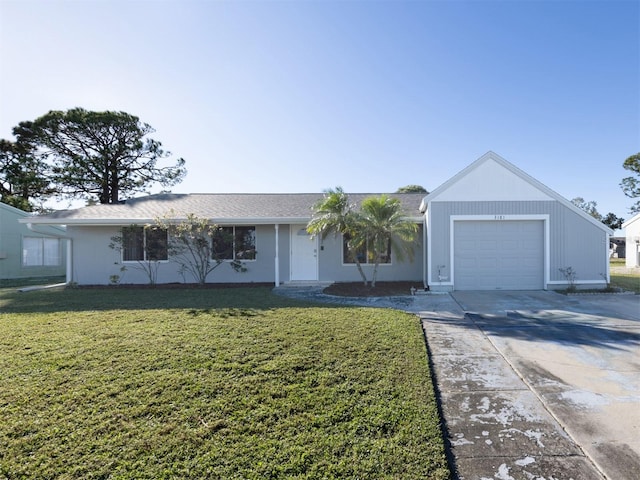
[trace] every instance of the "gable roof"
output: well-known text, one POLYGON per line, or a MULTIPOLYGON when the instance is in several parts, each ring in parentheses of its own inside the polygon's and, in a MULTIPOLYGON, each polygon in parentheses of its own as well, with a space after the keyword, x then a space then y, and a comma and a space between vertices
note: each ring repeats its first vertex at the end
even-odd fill
POLYGON ((625 229, 637 221, 640 221, 640 213, 637 214, 622 224, 622 228, 625 229))
POLYGON ((0 202, 0 209, 16 215, 17 216, 24 217, 32 215, 31 213, 17 208, 2 202, 0 202))
MULTIPOLYGON (((29 222, 37 224, 80 225, 120 225, 153 223, 156 219, 166 216, 180 220, 190 214, 221 224, 257 224, 290 223, 306 223, 311 219, 313 206, 324 197, 320 192, 301 194, 160 194, 130 199, 120 204, 99 204, 72 210, 60 210, 47 215, 29 218, 29 222)), ((387 194, 401 201, 404 211, 408 218, 419 220, 421 216, 418 207, 424 195, 419 193, 387 194)), ((369 197, 381 194, 348 194, 351 202, 357 204, 369 197)))
MULTIPOLYGON (((438 196, 443 201, 448 201, 442 197, 446 197, 445 192, 452 190, 466 179, 473 176, 476 171, 485 166, 491 161, 501 167, 505 171, 516 177, 515 180, 519 182, 516 187, 529 189, 528 194, 531 200, 554 200, 559 202, 585 219, 611 235, 614 233, 611 229, 582 210, 556 192, 523 171, 494 152, 489 151, 478 159, 423 198, 420 207, 420 211, 424 213, 428 208, 429 202, 438 201, 438 196)), ((496 197, 491 200, 505 200, 505 198, 498 197, 504 192, 495 192, 496 197)), ((483 200, 489 200, 489 198, 483 198, 483 200)))
MULTIPOLYGON (((4 203, 0 201, 0 217, 4 217, 0 226, 0 230, 9 226, 14 227, 23 224, 31 223, 31 219, 35 218, 33 213, 25 211, 4 203)), ((46 227, 46 231, 33 231, 36 233, 44 235, 59 236, 65 233, 64 227, 52 225, 50 227, 46 227)))

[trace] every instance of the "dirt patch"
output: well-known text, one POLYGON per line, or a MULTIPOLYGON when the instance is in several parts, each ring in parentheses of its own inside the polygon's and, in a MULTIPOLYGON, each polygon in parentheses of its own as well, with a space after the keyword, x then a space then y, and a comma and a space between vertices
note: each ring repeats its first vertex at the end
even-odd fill
POLYGON ((420 289, 424 288, 420 282, 406 282, 377 282, 375 288, 368 285, 365 286, 362 282, 344 283, 335 283, 324 289, 324 293, 331 295, 350 297, 379 297, 405 295, 411 295, 411 288, 420 289))

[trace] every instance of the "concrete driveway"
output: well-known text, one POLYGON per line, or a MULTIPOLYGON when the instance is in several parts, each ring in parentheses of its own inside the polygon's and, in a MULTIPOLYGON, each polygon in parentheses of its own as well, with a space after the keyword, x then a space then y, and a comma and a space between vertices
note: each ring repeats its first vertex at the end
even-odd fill
POLYGON ((553 292, 504 292, 456 292, 445 298, 423 299, 419 310, 432 360, 451 449, 460 479, 600 479, 631 480, 640 478, 640 297, 633 295, 590 295, 566 296, 553 292))

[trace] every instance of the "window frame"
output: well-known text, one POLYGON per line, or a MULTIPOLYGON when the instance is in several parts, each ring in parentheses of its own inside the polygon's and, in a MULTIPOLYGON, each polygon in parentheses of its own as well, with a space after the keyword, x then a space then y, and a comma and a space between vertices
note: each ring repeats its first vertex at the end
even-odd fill
MULTIPOLYGON (((341 257, 342 265, 345 266, 355 266, 357 262, 353 261, 349 262, 347 258, 347 255, 349 252, 346 245, 347 237, 342 233, 341 257)), ((369 241, 367 241, 367 244, 364 248, 364 257, 365 261, 361 261, 359 265, 375 265, 375 261, 371 260, 372 255, 368 247, 369 241)), ((388 241, 387 249, 388 261, 385 262, 381 261, 379 262, 379 266, 389 266, 393 265, 393 257, 391 247, 391 243, 392 242, 388 241)))
POLYGON ((146 262, 167 263, 169 260, 169 233, 167 228, 156 225, 150 226, 144 226, 132 225, 130 226, 122 227, 121 232, 122 238, 121 259, 122 263, 133 263, 146 262), (148 236, 149 232, 156 232, 160 231, 164 232, 165 237, 164 244, 164 258, 147 258, 149 253, 148 241, 148 236), (127 243, 126 238, 127 232, 139 231, 140 229, 142 233, 142 244, 141 246, 142 258, 125 258, 127 255, 127 243))
POLYGON ((249 225, 223 225, 216 227, 220 230, 224 230, 228 231, 231 230, 230 237, 231 238, 230 247, 231 257, 221 258, 217 258, 214 256, 215 250, 214 244, 215 240, 215 234, 212 238, 211 249, 212 259, 216 261, 225 262, 253 262, 257 260, 257 227, 249 225), (237 229, 245 229, 253 231, 252 238, 253 243, 252 248, 243 250, 243 251, 252 251, 252 258, 244 258, 238 255, 240 253, 239 249, 238 240, 240 238, 237 229))
POLYGON ((56 237, 40 236, 32 236, 26 235, 22 237, 22 246, 21 265, 23 268, 54 267, 58 267, 62 266, 62 246, 60 241, 61 239, 56 237), (26 249, 28 241, 36 241, 39 245, 35 246, 38 251, 37 263, 27 263, 27 251, 34 251, 33 247, 28 250, 26 249), (55 241, 56 245, 55 249, 47 248, 47 243, 50 243, 55 241), (50 251, 55 250, 55 254, 53 258, 53 264, 51 261, 51 256, 46 254, 52 252, 50 251))

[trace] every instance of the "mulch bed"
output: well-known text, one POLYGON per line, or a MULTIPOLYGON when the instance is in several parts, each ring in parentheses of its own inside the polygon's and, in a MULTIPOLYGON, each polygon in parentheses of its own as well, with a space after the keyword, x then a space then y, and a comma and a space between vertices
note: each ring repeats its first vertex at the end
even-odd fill
POLYGON ((362 282, 344 283, 335 283, 324 289, 324 293, 331 295, 351 297, 381 297, 386 296, 411 295, 411 287, 418 289, 423 289, 422 282, 377 282, 375 287, 371 287, 370 284, 365 286, 362 282))
POLYGON ((273 287, 273 282, 250 282, 246 283, 207 283, 203 284, 193 283, 160 283, 152 285, 150 284, 126 284, 126 283, 115 285, 84 285, 74 286, 71 288, 84 289, 109 288, 136 289, 228 289, 254 287, 273 287))
MULTIPOLYGON (((349 297, 377 297, 407 295, 411 295, 411 287, 418 289, 423 288, 420 281, 414 282, 398 281, 400 282, 377 282, 374 288, 369 284, 365 286, 362 282, 355 282, 335 283, 324 289, 324 293, 331 295, 349 297)), ((207 283, 202 285, 191 283, 175 283, 151 285, 147 284, 94 285, 73 286, 72 288, 87 289, 103 288, 144 289, 222 289, 256 287, 273 287, 273 282, 263 283, 252 283, 207 283)))

